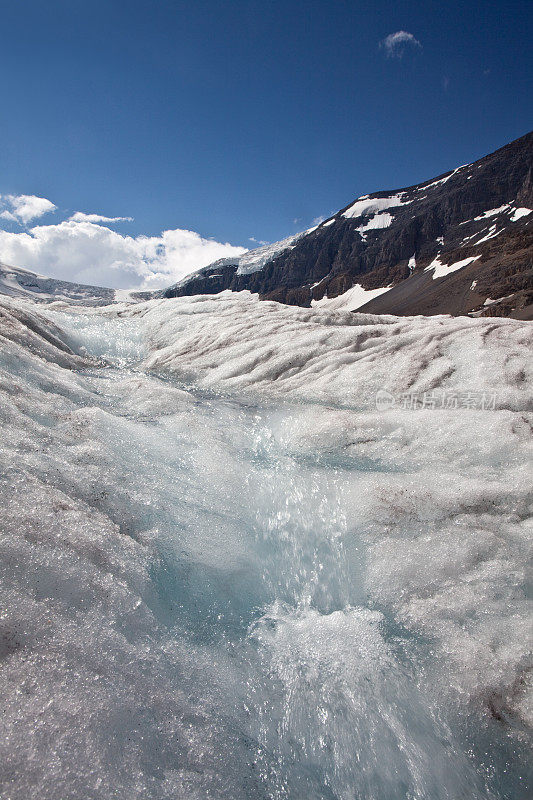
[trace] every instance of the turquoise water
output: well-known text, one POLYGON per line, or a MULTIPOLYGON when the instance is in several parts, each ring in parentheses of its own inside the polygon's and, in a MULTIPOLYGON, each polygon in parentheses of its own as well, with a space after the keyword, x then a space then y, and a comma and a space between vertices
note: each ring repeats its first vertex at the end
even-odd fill
MULTIPOLYGON (((150 579, 140 597, 158 623, 149 634, 150 646, 158 655, 149 681, 157 683, 159 668, 174 716, 147 689, 144 656, 126 666, 143 702, 133 714, 115 712, 112 729, 99 732, 104 761, 121 763, 110 797, 122 797, 120 772, 132 760, 145 777, 144 797, 279 798, 389 800, 423 800, 527 797, 525 744, 514 722, 499 720, 443 692, 447 673, 442 663, 442 685, 432 683, 440 668, 433 641, 398 622, 393 610, 377 602, 367 588, 366 572, 373 532, 353 524, 351 512, 369 477, 402 473, 396 463, 360 457, 340 449, 314 452, 300 445, 310 420, 304 404, 219 395, 143 373, 139 366, 146 346, 138 322, 58 314, 53 317, 66 331, 72 345, 106 361, 79 374, 89 394, 91 435, 105 455, 83 492, 143 551, 150 579), (182 796, 168 782, 167 774, 179 775, 182 796)), ((123 618, 122 634, 135 647, 139 636, 134 619, 123 618)), ((115 703, 111 679, 109 707, 115 703)))

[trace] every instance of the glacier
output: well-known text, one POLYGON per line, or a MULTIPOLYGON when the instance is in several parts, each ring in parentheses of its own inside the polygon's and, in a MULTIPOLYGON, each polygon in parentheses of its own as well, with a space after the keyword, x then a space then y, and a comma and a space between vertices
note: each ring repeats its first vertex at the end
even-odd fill
POLYGON ((264 799, 393 800, 519 800, 532 788, 527 758, 533 720, 527 563, 531 556, 531 324, 507 319, 377 316, 327 308, 290 307, 260 300, 247 292, 89 307, 58 301, 43 306, 12 296, 0 300, 1 530, 0 679, 3 701, 0 781, 8 800, 264 799), (386 408, 375 404, 380 392, 391 398, 386 408), (479 408, 479 396, 493 398, 486 408, 479 408))

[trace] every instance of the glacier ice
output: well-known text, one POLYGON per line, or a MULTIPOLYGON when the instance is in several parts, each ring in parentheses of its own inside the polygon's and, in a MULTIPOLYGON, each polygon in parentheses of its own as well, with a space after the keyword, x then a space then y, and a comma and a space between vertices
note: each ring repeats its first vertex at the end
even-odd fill
POLYGON ((398 318, 260 303, 254 295, 229 293, 93 309, 58 302, 46 307, 7 297, 0 305, 0 411, 2 419, 0 680, 3 694, 2 792, 10 800, 76 798, 325 798, 383 800, 526 797, 527 746, 532 717, 528 653, 531 619, 526 594, 526 564, 531 555, 531 325, 506 319, 398 318), (492 391, 498 397, 494 410, 463 408, 377 411, 373 400, 377 392, 492 391))

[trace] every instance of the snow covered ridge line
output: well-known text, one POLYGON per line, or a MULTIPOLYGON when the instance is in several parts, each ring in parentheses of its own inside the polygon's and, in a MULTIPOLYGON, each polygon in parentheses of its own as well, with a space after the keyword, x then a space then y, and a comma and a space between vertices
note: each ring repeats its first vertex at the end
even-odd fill
POLYGON ((133 303, 162 295, 161 291, 144 292, 133 290, 112 289, 95 285, 81 284, 52 278, 17 267, 13 267, 0 263, 0 295, 28 300, 38 303, 48 304, 58 302, 88 306, 104 306, 116 302, 129 302, 133 303))
POLYGON ((261 270, 271 260, 283 252, 290 249, 301 238, 315 228, 295 234, 285 239, 250 250, 242 255, 220 259, 207 266, 188 275, 170 288, 178 288, 184 286, 194 279, 205 275, 210 278, 220 277, 217 271, 226 266, 237 266, 236 275, 248 275, 261 270))
POLYGON ((22 298, 38 302, 47 303, 57 301, 76 302, 86 305, 106 305, 114 300, 114 290, 102 287, 80 284, 54 279, 20 268, 10 266, 0 263, 0 295, 22 298))
POLYGON ((443 185, 451 179, 457 174, 468 167, 472 166, 472 164, 466 164, 457 168, 446 175, 444 177, 426 184, 421 185, 417 190, 419 192, 425 191, 432 188, 443 185))

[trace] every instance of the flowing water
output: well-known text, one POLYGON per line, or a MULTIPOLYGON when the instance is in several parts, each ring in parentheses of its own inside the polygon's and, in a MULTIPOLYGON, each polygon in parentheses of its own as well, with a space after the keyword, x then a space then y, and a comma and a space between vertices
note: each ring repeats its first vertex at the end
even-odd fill
MULTIPOLYGON (((526 797, 525 743, 515 728, 451 695, 431 637, 404 627, 391 608, 371 594, 366 579, 373 534, 353 518, 368 486, 388 473, 403 478, 398 462, 360 457, 343 447, 320 450, 300 446, 314 417, 305 403, 208 392, 140 371, 146 341, 140 321, 50 313, 75 348, 106 359, 107 365, 83 370, 76 376, 85 392, 72 413, 80 432, 75 458, 59 437, 47 448, 46 484, 79 498, 116 525, 128 551, 108 573, 124 585, 124 610, 113 607, 113 638, 100 645, 100 622, 88 612, 83 645, 77 626, 64 636, 70 648, 81 647, 80 663, 90 657, 99 691, 86 689, 93 677, 83 678, 78 710, 67 687, 63 722, 67 732, 52 752, 67 774, 61 791, 42 788, 41 797, 175 798, 423 800, 526 797), (76 726, 78 712, 90 719, 84 734, 69 751, 69 712, 76 726), (135 578, 135 561, 142 563, 142 578, 135 578), (82 778, 76 783, 76 761, 82 778)), ((92 579, 80 563, 80 609, 92 579)), ((43 691, 54 697, 54 686, 43 676, 43 691)), ((411 538, 420 533, 413 522, 411 538)))

